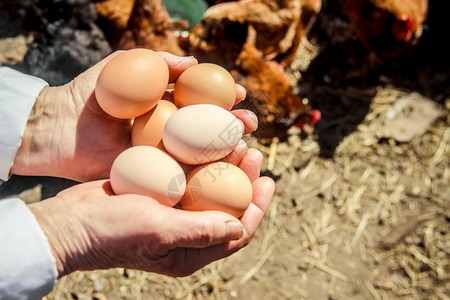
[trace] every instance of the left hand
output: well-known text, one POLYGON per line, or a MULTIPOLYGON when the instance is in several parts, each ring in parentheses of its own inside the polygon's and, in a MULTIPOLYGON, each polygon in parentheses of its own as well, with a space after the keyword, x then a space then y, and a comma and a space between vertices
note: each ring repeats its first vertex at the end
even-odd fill
MULTIPOLYGON (((121 51, 117 51, 107 57, 64 86, 44 88, 37 99, 29 118, 21 145, 16 155, 11 169, 11 173, 20 175, 51 176, 66 178, 78 181, 85 181, 108 178, 111 165, 116 157, 124 150, 130 146, 131 132, 131 120, 120 120, 107 115, 98 105, 94 93, 95 85, 99 74, 105 64, 121 51)), ((169 67, 170 82, 175 82, 181 73, 189 67, 198 63, 194 57, 179 57, 166 52, 158 52, 166 61, 169 67)), ((246 134, 255 130, 257 126, 256 116, 252 112, 245 110, 237 110, 232 113, 244 122, 246 134)), ((237 94, 236 104, 245 98, 246 91, 242 86, 236 85, 237 94)))
POLYGON ((60 277, 77 270, 109 269, 115 267, 129 268, 173 276, 186 276, 212 262, 230 255, 248 244, 257 230, 270 204, 275 188, 273 180, 267 177, 259 177, 263 156, 257 149, 248 149, 244 146, 230 161, 246 173, 252 183, 253 191, 252 201, 243 216, 239 219, 220 211, 187 211, 162 205, 154 199, 146 196, 130 194, 114 195, 109 181, 102 180, 79 184, 65 190, 52 198, 28 206, 35 216, 48 240, 60 277))

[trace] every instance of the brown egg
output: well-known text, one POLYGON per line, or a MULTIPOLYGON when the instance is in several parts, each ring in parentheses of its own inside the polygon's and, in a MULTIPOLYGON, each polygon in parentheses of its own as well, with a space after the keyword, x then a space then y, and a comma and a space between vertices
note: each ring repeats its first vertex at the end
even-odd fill
POLYGON ((156 106, 148 112, 141 116, 135 118, 132 128, 132 146, 143 145, 153 146, 160 149, 165 150, 162 141, 164 127, 168 119, 177 111, 177 107, 171 102, 166 100, 159 100, 156 106))
POLYGON ((216 210, 222 211, 230 214, 236 217, 241 217, 251 202, 253 193, 252 189, 252 185, 247 175, 240 169, 234 165, 224 162, 215 162, 205 165, 199 166, 188 174, 187 181, 186 191, 179 203, 182 208, 191 211, 216 210))
POLYGON ((135 146, 127 149, 118 156, 113 163, 110 173, 111 186, 115 194, 128 194, 128 193, 145 195, 151 197, 164 205, 173 206, 179 201, 184 194, 186 186, 186 179, 185 174, 179 164, 171 157, 166 153, 154 147, 148 146, 135 146))
POLYGON ((160 54, 148 49, 133 49, 121 53, 110 60, 103 68, 98 78, 95 90, 95 95, 98 103, 105 112, 114 117, 124 119, 134 118, 147 112, 153 108, 162 97, 166 89, 169 78, 169 72, 167 64, 160 54))
POLYGON ((212 104, 217 105, 230 111, 236 99, 236 87, 234 79, 227 70, 218 65, 207 63, 203 63, 191 67, 184 71, 176 81, 173 95, 175 104, 179 107, 182 107, 194 104, 212 104))

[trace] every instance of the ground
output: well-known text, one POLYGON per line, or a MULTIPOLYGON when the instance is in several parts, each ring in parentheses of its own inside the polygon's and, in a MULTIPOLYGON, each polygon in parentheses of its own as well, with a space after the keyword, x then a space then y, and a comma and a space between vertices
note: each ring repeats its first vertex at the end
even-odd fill
MULTIPOLYGON (((449 266, 450 133, 449 52, 440 48, 440 38, 431 32, 437 27, 430 26, 423 39, 411 52, 396 60, 370 63, 364 49, 351 35, 345 18, 336 3, 325 5, 309 37, 310 42, 303 45, 290 73, 298 93, 308 99, 311 106, 322 111, 322 120, 313 128, 291 128, 287 139, 264 144, 251 136, 245 137, 248 144, 261 150, 265 157, 263 174, 276 179, 276 192, 269 210, 257 234, 248 246, 230 257, 212 264, 186 278, 173 278, 134 270, 118 269, 74 273, 60 279, 48 299, 450 299, 449 266)), ((58 187, 73 184, 62 180, 14 177, 8 185, 9 193, 2 187, 2 194, 19 193, 26 200, 50 197, 58 187)))

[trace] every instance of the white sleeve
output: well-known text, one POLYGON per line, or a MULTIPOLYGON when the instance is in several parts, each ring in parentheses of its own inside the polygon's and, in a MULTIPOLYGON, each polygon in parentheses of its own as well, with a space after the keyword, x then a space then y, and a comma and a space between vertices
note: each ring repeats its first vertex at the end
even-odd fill
POLYGON ((33 76, 27 75, 7 67, 0 67, 0 180, 7 180, 9 177, 9 172, 18 149, 21 143, 23 135, 30 113, 39 94, 44 87, 48 85, 44 80, 33 76))
MULTIPOLYGON (((37 299, 46 295, 53 289, 58 275, 56 264, 46 237, 34 216, 23 201, 15 198, 0 200, 0 299, 37 299)), ((28 118, 36 99, 43 88, 48 85, 44 80, 30 76, 6 67, 0 67, 0 184, 9 177, 9 171, 21 142, 28 118)))
POLYGON ((22 200, 16 198, 0 199, 0 299, 39 299, 51 292, 56 282, 58 274, 54 258, 46 238, 35 217, 22 200))

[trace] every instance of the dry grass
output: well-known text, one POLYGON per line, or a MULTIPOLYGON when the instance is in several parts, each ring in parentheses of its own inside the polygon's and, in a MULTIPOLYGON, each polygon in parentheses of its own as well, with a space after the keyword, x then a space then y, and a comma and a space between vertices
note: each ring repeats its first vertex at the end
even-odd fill
MULTIPOLYGON (((344 109, 363 102, 369 106, 362 120, 346 134, 339 132, 337 126, 357 118, 351 113, 325 121, 324 127, 342 136, 331 159, 320 156, 321 147, 316 134, 309 129, 292 128, 286 141, 273 140, 271 144, 262 144, 252 137, 247 137, 248 144, 261 150, 264 155, 264 173, 277 178, 277 189, 271 206, 257 234, 250 245, 230 257, 212 264, 186 278, 173 278, 140 271, 119 269, 85 272, 77 272, 60 279, 48 299, 307 299, 449 299, 450 243, 449 233, 450 207, 450 120, 448 115, 450 98, 444 103, 445 115, 407 142, 398 142, 393 139, 380 139, 379 132, 385 124, 392 107, 407 109, 402 101, 415 93, 386 84, 378 86, 374 97, 368 100, 350 89, 323 89, 344 101, 344 109)), ((318 48, 309 46, 303 49, 290 74, 294 83, 302 79, 302 73, 308 69, 309 64, 318 54, 318 48)))
POLYGON ((338 145, 333 159, 324 159, 317 155, 319 147, 313 135, 300 139, 298 129, 292 129, 288 140, 284 142, 275 141, 270 145, 263 145, 251 137, 246 138, 249 145, 259 148, 265 156, 265 170, 278 177, 276 194, 269 211, 257 235, 250 245, 235 255, 206 267, 189 277, 177 279, 139 271, 118 269, 92 272, 77 272, 61 279, 47 299, 229 299, 323 299, 328 297, 338 299, 449 299, 449 202, 449 137, 450 133, 448 116, 440 119, 409 143, 396 143, 393 139, 380 143, 377 133, 389 108, 406 94, 387 86, 379 89, 363 122, 338 145))

